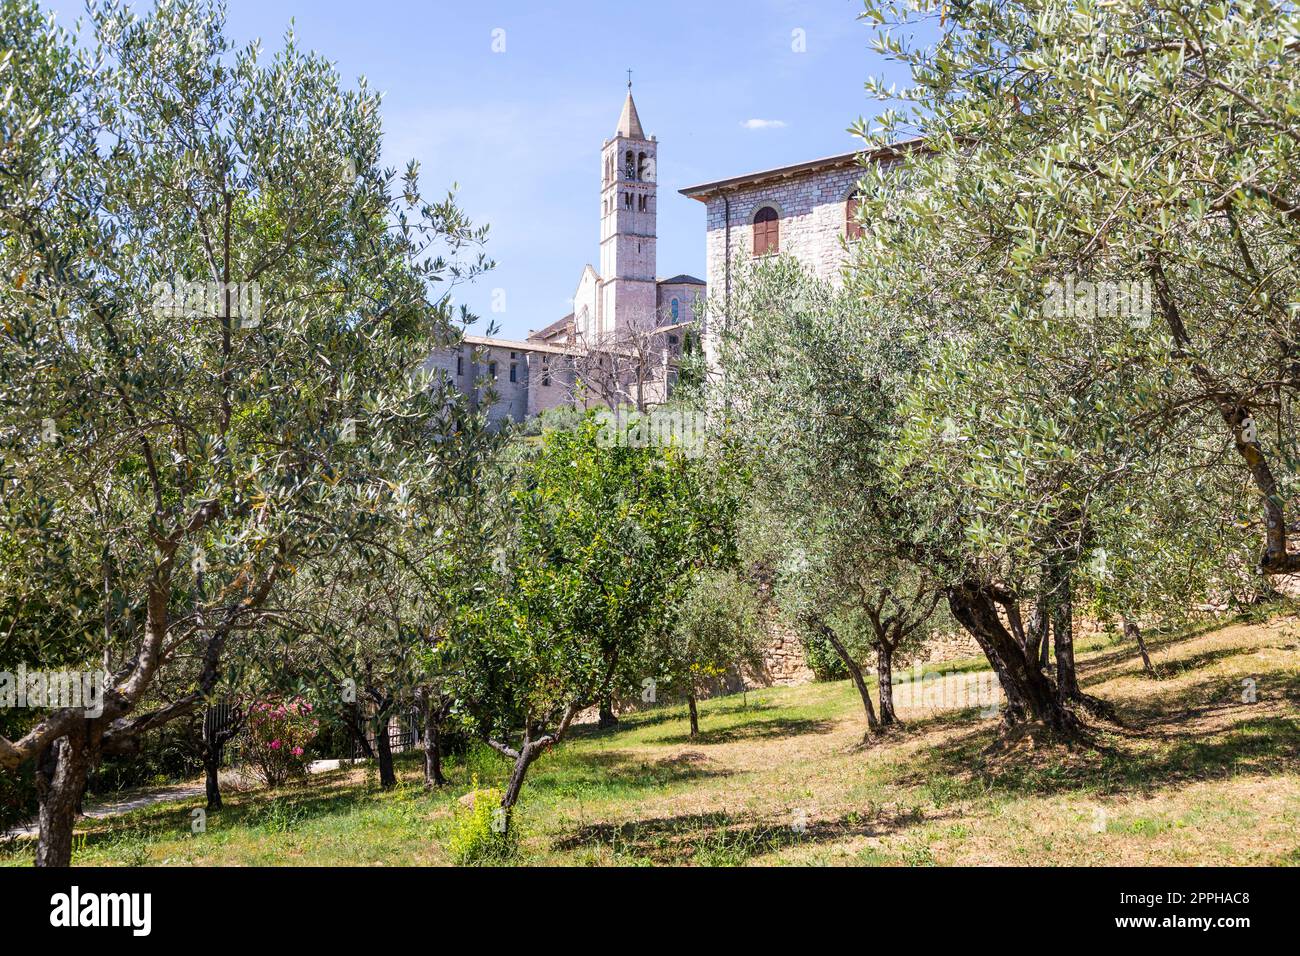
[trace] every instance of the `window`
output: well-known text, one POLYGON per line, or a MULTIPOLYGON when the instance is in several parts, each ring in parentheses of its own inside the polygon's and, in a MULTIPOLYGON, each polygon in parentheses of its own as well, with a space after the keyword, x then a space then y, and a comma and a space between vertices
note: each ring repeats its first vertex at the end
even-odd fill
POLYGON ((632 196, 630 192, 626 192, 628 193, 624 193, 624 202, 626 207, 630 209, 632 205, 632 196))
POLYGON ((643 212, 647 210, 647 196, 643 195, 638 196, 638 209, 643 212))
POLYGON ((542 366, 541 375, 541 384, 548 387, 551 383, 549 366, 545 362, 542 366))
POLYGON ((494 360, 489 363, 489 374, 491 378, 495 380, 497 377, 497 364, 494 360))
POLYGON ((633 151, 628 150, 625 155, 625 180, 636 180, 636 164, 633 151))
POLYGON ((638 154, 637 175, 637 179, 643 181, 645 180, 647 171, 647 160, 646 153, 642 152, 638 154))
POLYGON ((678 337, 675 335, 669 335, 668 340, 670 345, 678 345, 678 337))
MULTIPOLYGON (((671 314, 674 321, 680 320, 680 306, 679 301, 676 297, 671 300, 671 314)), ((675 336, 670 340, 675 342, 675 336)))
POLYGON ((458 354, 456 361, 456 376, 463 376, 464 372, 463 361, 463 356, 458 354))
POLYGON ((510 365, 509 378, 509 382, 517 382, 517 363, 512 362, 510 365))
POLYGON ((779 216, 776 210, 770 206, 764 206, 755 216, 753 222, 753 255, 757 257, 770 254, 775 254, 779 252, 779 216))
POLYGON ((848 198, 846 205, 846 237, 851 240, 859 238, 863 235, 863 227, 858 220, 858 212, 860 201, 860 195, 856 192, 848 198))

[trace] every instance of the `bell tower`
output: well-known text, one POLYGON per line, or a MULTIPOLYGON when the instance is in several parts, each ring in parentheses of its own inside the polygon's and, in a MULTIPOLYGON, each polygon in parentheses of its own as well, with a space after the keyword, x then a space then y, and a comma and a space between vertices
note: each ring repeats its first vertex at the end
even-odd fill
POLYGON ((602 148, 600 283, 597 335, 603 338, 616 334, 620 329, 649 328, 655 326, 657 303, 656 252, 657 141, 644 133, 632 95, 629 69, 628 90, 614 136, 602 148))

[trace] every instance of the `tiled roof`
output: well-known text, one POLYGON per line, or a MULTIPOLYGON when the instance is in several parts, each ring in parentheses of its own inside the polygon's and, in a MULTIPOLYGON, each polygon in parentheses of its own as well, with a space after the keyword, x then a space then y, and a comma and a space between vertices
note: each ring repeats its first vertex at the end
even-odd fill
POLYGON ((670 278, 656 280, 658 284, 662 285, 681 284, 690 284, 707 285, 705 281, 688 274, 679 274, 670 278))
POLYGON ((810 173, 856 165, 862 157, 877 162, 895 157, 906 151, 919 147, 924 141, 920 138, 914 138, 867 152, 852 152, 780 167, 763 170, 725 179, 683 188, 679 193, 703 202, 710 196, 727 189, 755 185, 772 180, 786 179, 810 173))
POLYGON ((571 328, 574 316, 572 312, 564 317, 537 331, 530 332, 529 339, 538 339, 547 338, 557 333, 565 331, 571 328))
POLYGON ((568 347, 551 345, 536 341, 521 341, 501 338, 470 335, 463 335, 463 342, 467 345, 553 354, 581 354, 579 350, 568 347))

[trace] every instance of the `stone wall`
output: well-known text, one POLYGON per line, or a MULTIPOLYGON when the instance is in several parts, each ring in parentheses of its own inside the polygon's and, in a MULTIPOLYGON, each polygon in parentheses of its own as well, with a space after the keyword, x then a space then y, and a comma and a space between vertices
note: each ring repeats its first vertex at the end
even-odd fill
POLYGON ((765 206, 773 206, 780 216, 778 244, 780 253, 795 256, 817 276, 828 279, 836 278, 844 259, 843 239, 846 229, 846 204, 864 170, 854 166, 811 173, 774 183, 765 183, 710 197, 707 202, 707 285, 716 293, 724 289, 724 273, 728 259, 748 258, 753 248, 753 218, 765 206))
POLYGON ((793 626, 783 619, 773 607, 769 606, 763 611, 762 626, 768 635, 762 658, 762 667, 757 671, 747 671, 745 677, 749 686, 790 686, 808 683, 815 680, 815 676, 807 661, 802 641, 793 626))
MULTIPOLYGON (((782 619, 774 610, 765 615, 764 626, 769 634, 763 655, 763 667, 756 672, 748 671, 745 675, 748 686, 791 686, 812 682, 817 678, 808 664, 802 641, 793 627, 782 619)), ((896 660, 896 668, 910 667, 915 663, 927 664, 981 657, 983 652, 976 641, 963 630, 931 637, 916 655, 904 656, 896 660)), ((875 665, 864 661, 864 673, 874 673, 875 665)))

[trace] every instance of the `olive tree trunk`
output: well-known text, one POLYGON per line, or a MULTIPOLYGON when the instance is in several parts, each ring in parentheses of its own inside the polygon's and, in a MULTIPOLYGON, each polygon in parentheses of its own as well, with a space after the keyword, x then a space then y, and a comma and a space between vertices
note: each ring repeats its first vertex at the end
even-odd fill
POLYGON ((223 806, 219 781, 219 772, 221 760, 220 753, 213 753, 209 751, 204 754, 203 759, 205 774, 206 808, 209 813, 220 811, 223 806))
POLYGON ((385 715, 375 721, 375 748, 379 773, 379 781, 381 789, 389 789, 395 787, 397 782, 395 773, 389 733, 389 716, 385 715))
POLYGON ((690 730, 688 735, 692 738, 696 738, 699 734, 699 724, 697 702, 697 698, 694 689, 689 692, 687 701, 688 705, 690 730))
POLYGON ((612 702, 612 695, 608 695, 602 699, 599 706, 598 725, 599 729, 606 729, 617 725, 619 720, 613 709, 612 702))
POLYGON ((1074 653, 1072 620, 1073 616, 1072 595, 1069 568, 1064 568, 1058 574, 1056 591, 1052 603, 1052 619, 1053 647, 1056 664, 1056 674, 1057 694, 1062 703, 1078 700, 1080 696, 1074 653))
POLYGON ((1145 673, 1154 679, 1158 676, 1153 666, 1139 625, 1126 617, 1123 621, 1123 630, 1125 637, 1135 641, 1139 650, 1143 663, 1145 673))
POLYGON ((423 745, 424 749, 424 777, 426 788, 441 787, 447 783, 441 769, 441 725, 443 716, 441 706, 435 702, 432 695, 425 695, 424 702, 423 745))
POLYGON ((534 737, 531 731, 527 729, 531 726, 526 719, 524 739, 520 748, 516 750, 490 738, 486 741, 495 749, 515 761, 500 805, 503 813, 502 837, 508 835, 513 815, 513 810, 517 803, 529 768, 542 754, 561 740, 581 707, 577 704, 571 704, 554 732, 534 737))
POLYGON ((864 735, 864 741, 868 739, 880 729, 870 692, 859 664, 849 652, 836 632, 825 620, 818 618, 811 618, 808 623, 818 631, 831 645, 849 672, 863 704, 868 727, 864 735))
POLYGON ((91 764, 85 725, 83 724, 72 732, 53 741, 41 754, 36 766, 36 782, 39 811, 39 832, 35 862, 38 867, 68 867, 71 863, 74 826, 79 802, 88 780, 91 764))
POLYGON ((1051 682, 1036 663, 1028 659, 1022 646, 1000 621, 994 596, 989 588, 977 582, 965 582, 949 588, 947 594, 950 610, 954 617, 979 644, 996 675, 1007 699, 1004 723, 1009 726, 1029 720, 1040 721, 1051 729, 1073 737, 1078 736, 1082 729, 1077 719, 1060 701, 1051 682))
POLYGON ((878 691, 880 703, 880 726, 890 726, 898 723, 894 706, 892 672, 893 645, 881 641, 877 645, 878 691))

